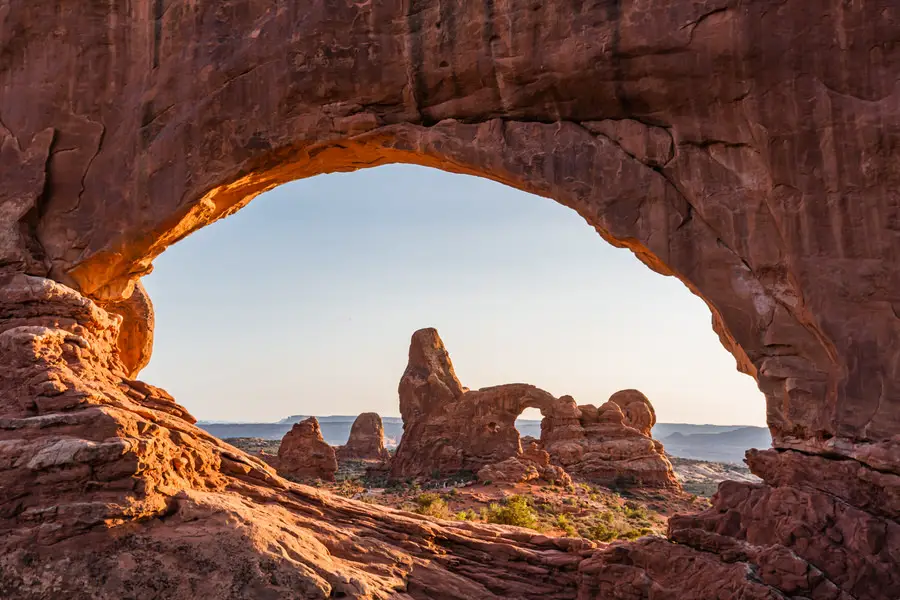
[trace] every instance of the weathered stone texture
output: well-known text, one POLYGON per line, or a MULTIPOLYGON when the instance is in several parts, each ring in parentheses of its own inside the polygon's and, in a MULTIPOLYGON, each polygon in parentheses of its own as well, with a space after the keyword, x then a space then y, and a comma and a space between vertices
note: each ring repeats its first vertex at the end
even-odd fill
POLYGON ((282 439, 278 452, 277 469, 280 475, 295 479, 321 479, 327 481, 334 481, 338 465, 335 451, 323 438, 318 420, 314 417, 310 417, 300 422, 295 423, 282 439))
MULTIPOLYGON (((404 433, 392 463, 391 473, 394 478, 453 474, 462 471, 478 472, 479 478, 509 480, 532 475, 514 422, 526 408, 538 408, 543 413, 541 446, 553 464, 582 480, 608 484, 679 488, 676 477, 660 443, 650 438, 650 429, 656 420, 650 400, 636 390, 624 390, 611 397, 628 408, 631 418, 627 420, 618 405, 611 400, 600 409, 609 407, 618 418, 599 418, 597 409, 589 404, 580 408, 570 396, 557 397, 528 384, 510 384, 472 390, 463 387, 456 378, 449 355, 435 328, 415 331, 410 342, 409 363, 399 383, 400 409, 404 419, 404 433), (482 478, 481 471, 487 466, 488 470, 482 478)), ((546 470, 546 478, 563 477, 555 470, 546 470)), ((533 477, 544 476, 545 472, 537 468, 533 477)), ((533 456, 540 463, 539 454, 533 456)))
POLYGON ((391 457, 384 444, 384 430, 381 418, 378 413, 361 413, 353 422, 347 443, 334 449, 339 460, 345 460, 360 459, 365 460, 388 461, 391 457))
MULTIPOLYGON (((0 596, 14 598, 99 598, 216 598, 285 596, 380 598, 784 598, 880 600, 898 598, 895 476, 900 475, 900 241, 900 161, 900 10, 890 1, 678 0, 663 2, 274 2, 267 0, 61 2, 10 0, 0 3, 0 493, 0 596), (577 211, 607 241, 630 249, 653 270, 677 277, 708 304, 719 339, 765 394, 774 449, 749 458, 766 483, 724 485, 711 512, 671 523, 672 543, 656 539, 598 549, 503 528, 443 524, 342 500, 284 481, 261 463, 204 434, 166 392, 131 379, 148 357, 151 324, 121 307, 158 254, 185 235, 241 208, 257 194, 293 178, 403 161, 484 176, 555 200, 577 211)), ((464 393, 451 370, 415 387, 426 398, 457 398, 464 393)), ((576 406, 548 431, 548 441, 574 440, 585 412, 576 406)), ((612 427, 633 414, 598 408, 596 427, 612 427)), ((495 392, 511 399, 537 393, 523 389, 495 392)), ((411 415, 430 407, 410 401, 411 415)))

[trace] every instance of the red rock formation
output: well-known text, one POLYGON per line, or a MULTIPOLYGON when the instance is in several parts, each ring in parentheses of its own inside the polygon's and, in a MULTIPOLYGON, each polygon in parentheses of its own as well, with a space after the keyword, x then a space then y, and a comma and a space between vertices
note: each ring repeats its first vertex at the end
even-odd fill
POLYGON ((279 474, 294 479, 311 479, 316 478, 328 481, 334 481, 338 465, 334 449, 324 441, 318 421, 315 417, 310 417, 302 421, 294 424, 291 430, 286 433, 279 448, 277 465, 279 474))
POLYGON ((478 480, 484 482, 499 482, 515 484, 540 479, 548 483, 566 487, 572 485, 572 480, 562 467, 550 464, 550 455, 541 449, 533 442, 522 453, 499 462, 486 465, 477 472, 478 480))
POLYGON ((645 436, 650 437, 652 428, 656 423, 655 409, 645 395, 637 390, 629 389, 619 391, 610 396, 608 401, 617 404, 624 416, 624 423, 628 426, 638 430, 645 436))
MULTIPOLYGON (((661 443, 649 436, 655 421, 655 413, 648 399, 637 390, 624 390, 616 393, 598 409, 591 405, 578 405, 580 430, 578 435, 561 434, 559 427, 553 428, 552 419, 548 424, 553 435, 542 436, 542 446, 549 452, 555 463, 560 465, 575 478, 610 485, 680 488, 672 466, 666 457, 661 443), (623 411, 623 404, 629 412, 627 416, 623 411)), ((566 432, 575 432, 575 427, 567 421, 566 432)), ((575 401, 569 399, 570 411, 575 401)))
POLYGON ((487 483, 490 482, 500 482, 513 484, 532 481, 537 479, 541 476, 535 465, 529 461, 526 461, 514 456, 499 462, 486 465, 477 472, 477 477, 479 481, 487 483))
POLYGON ((134 596, 226 598, 292 595, 365 597, 682 598, 897 598, 897 516, 890 513, 900 474, 900 386, 896 376, 900 338, 900 253, 897 239, 898 13, 891 1, 745 2, 473 3, 314 3, 307 7, 253 0, 223 2, 101 2, 61 11, 59 2, 13 0, 0 6, 0 483, 0 596, 11 597, 120 598, 134 596), (188 414, 163 392, 127 377, 139 363, 126 350, 143 345, 119 340, 119 321, 87 298, 115 309, 166 246, 245 205, 255 194, 294 178, 388 163, 409 162, 488 177, 571 206, 610 243, 629 248, 653 270, 678 277, 709 306, 719 338, 765 394, 774 449, 750 457, 766 484, 724 487, 711 513, 672 525, 677 544, 651 539, 597 550, 471 525, 452 527, 336 499, 293 484, 194 428, 188 414))
POLYGON ((348 440, 345 445, 337 447, 335 451, 338 459, 343 460, 357 459, 385 461, 390 460, 390 455, 384 444, 384 431, 381 417, 376 413, 361 413, 355 420, 351 428, 348 440))
MULTIPOLYGON (((579 407, 569 395, 558 399, 534 386, 514 384, 491 387, 473 391, 463 387, 455 376, 449 356, 435 329, 424 329, 413 333, 409 354, 409 364, 399 384, 400 409, 404 419, 404 433, 392 463, 393 478, 444 475, 465 471, 477 472, 480 478, 508 481, 531 475, 515 425, 516 418, 528 407, 540 408, 543 415, 541 443, 554 464, 580 479, 606 484, 679 488, 672 466, 663 454, 662 445, 628 423, 618 405, 609 401, 600 412, 610 410, 615 417, 598 420, 598 410, 591 406, 579 407), (489 468, 482 478, 481 469, 489 468)), ((649 431, 656 419, 649 401, 637 390, 628 390, 614 395, 629 406, 639 426, 649 431)), ((546 470, 547 478, 565 479, 562 474, 546 470)))
POLYGON ((127 371, 129 377, 134 378, 149 362, 152 352, 155 318, 152 303, 142 284, 138 282, 129 298, 120 302, 110 302, 105 307, 108 311, 119 314, 123 320, 120 329, 118 344, 119 355, 127 371))

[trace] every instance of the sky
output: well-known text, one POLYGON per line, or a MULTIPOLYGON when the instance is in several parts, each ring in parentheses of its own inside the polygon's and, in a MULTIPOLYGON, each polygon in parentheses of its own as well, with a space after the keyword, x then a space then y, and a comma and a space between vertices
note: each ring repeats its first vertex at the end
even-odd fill
MULTIPOLYGON (((399 416, 397 385, 406 365, 410 335, 419 328, 435 327, 443 339, 462 384, 473 389, 518 381, 533 384, 557 396, 571 394, 579 404, 602 405, 615 390, 637 388, 650 397, 660 422, 765 425, 764 399, 752 378, 737 372, 734 361, 712 330, 709 309, 678 280, 652 272, 625 249, 610 247, 577 213, 552 201, 481 178, 408 165, 389 165, 351 173, 323 175, 286 184, 256 198, 244 209, 189 236, 163 253, 144 282, 156 309, 154 355, 140 377, 169 391, 200 420, 267 422, 298 414, 333 415, 375 411, 384 416, 399 416)), ((541 418, 530 410, 524 417, 541 418)))

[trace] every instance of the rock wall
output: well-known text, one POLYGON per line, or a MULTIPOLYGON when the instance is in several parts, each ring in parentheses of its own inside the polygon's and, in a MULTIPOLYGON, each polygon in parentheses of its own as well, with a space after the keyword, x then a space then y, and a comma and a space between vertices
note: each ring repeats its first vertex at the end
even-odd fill
POLYGON ((456 377, 449 355, 436 330, 429 328, 415 332, 411 340, 408 365, 399 384, 400 408, 404 421, 404 433, 392 463, 391 476, 395 478, 448 475, 463 471, 478 473, 488 465, 494 473, 513 470, 510 462, 502 469, 494 466, 514 458, 523 458, 523 449, 514 422, 526 408, 539 408, 543 414, 541 444, 553 463, 579 479, 609 485, 664 487, 680 488, 660 443, 650 437, 650 429, 655 423, 655 414, 648 400, 637 390, 619 391, 600 411, 591 405, 580 406, 569 396, 557 398, 531 385, 513 384, 470 390, 462 386, 456 377), (614 400, 628 407, 630 418, 626 418, 614 400))
POLYGON ((848 598, 880 600, 900 597, 896 579, 900 449, 898 189, 900 14, 893 2, 747 0, 592 3, 570 1, 481 3, 415 2, 277 3, 261 0, 214 2, 119 0, 70 6, 48 0, 10 0, 0 5, 0 517, 0 596, 14 598, 143 598, 316 596, 443 598, 848 598), (599 548, 498 528, 444 524, 345 501, 281 480, 266 467, 195 429, 188 414, 163 391, 132 379, 149 352, 149 313, 126 325, 141 310, 118 311, 164 249, 204 225, 234 213, 262 191, 299 177, 389 163, 406 162, 488 177, 570 206, 609 242, 630 249, 653 270, 677 277, 708 304, 721 342, 765 393, 774 450, 749 455, 764 484, 723 486, 714 508, 701 517, 673 521, 669 537, 599 548))
POLYGON ((321 479, 327 481, 334 481, 338 465, 335 451, 323 438, 318 420, 314 417, 310 417, 304 420, 294 424, 282 439, 278 452, 277 469, 282 476, 294 479, 321 479))

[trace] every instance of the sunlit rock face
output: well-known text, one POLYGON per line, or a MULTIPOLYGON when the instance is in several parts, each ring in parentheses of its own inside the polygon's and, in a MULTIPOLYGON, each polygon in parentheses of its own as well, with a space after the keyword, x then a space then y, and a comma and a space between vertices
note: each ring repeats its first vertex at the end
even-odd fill
MULTIPOLYGON (((896 375, 900 351, 900 292, 897 149, 900 145, 898 10, 889 2, 798 1, 601 3, 557 2, 455 3, 275 3, 266 1, 93 3, 66 12, 58 2, 13 0, 0 7, 0 544, 0 597, 124 598, 138 588, 161 598, 310 596, 452 598, 648 598, 675 593, 687 598, 899 598, 897 518, 890 499, 900 495, 900 392, 896 375), (572 207, 608 242, 629 248, 653 270, 678 277, 711 308, 714 328, 742 371, 755 377, 765 395, 774 449, 751 454, 750 465, 765 483, 724 486, 709 514, 672 521, 669 537, 598 549, 406 517, 286 483, 265 466, 194 428, 189 414, 164 392, 132 378, 149 356, 150 312, 123 308, 157 254, 192 231, 236 211, 263 190, 294 178, 400 161, 486 176, 572 207)), ((581 419, 569 414, 553 435, 564 441, 581 419)), ((447 376, 444 393, 459 394, 447 376)))
MULTIPOLYGON (((539 469, 530 469, 514 423, 526 408, 538 408, 543 413, 541 446, 553 464, 580 480, 609 485, 679 488, 672 466, 664 455, 662 445, 648 435, 656 417, 648 399, 635 390, 627 390, 613 395, 628 406, 634 419, 626 419, 617 404, 607 403, 618 413, 618 419, 598 419, 598 409, 589 405, 580 408, 570 396, 557 397, 528 384, 509 384, 473 390, 463 387, 456 378, 449 355, 436 330, 428 328, 415 332, 411 340, 408 365, 399 383, 400 409, 404 419, 404 433, 392 463, 391 475, 395 478, 447 475, 465 471, 477 473, 481 479, 523 480, 532 470, 535 478, 544 473, 539 469), (480 472, 490 466, 483 478, 480 472)), ((564 479, 557 471, 548 471, 545 479, 564 479)))

